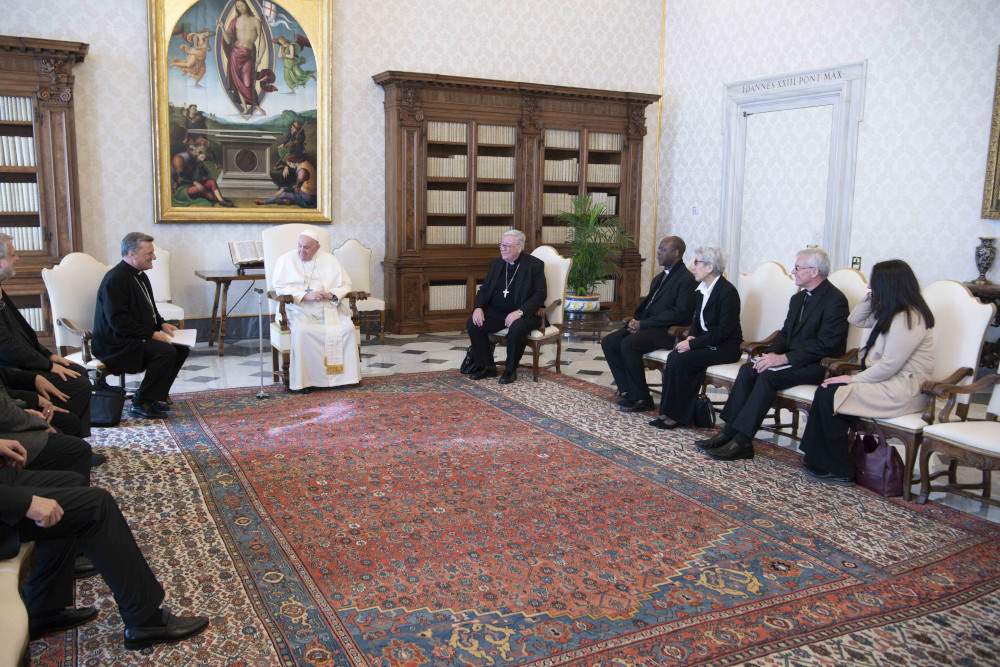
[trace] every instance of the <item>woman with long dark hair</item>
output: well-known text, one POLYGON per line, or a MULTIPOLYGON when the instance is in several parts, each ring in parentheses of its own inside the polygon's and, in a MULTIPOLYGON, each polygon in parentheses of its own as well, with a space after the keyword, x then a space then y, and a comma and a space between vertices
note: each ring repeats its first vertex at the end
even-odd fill
POLYGON ((902 260, 894 259, 878 263, 872 268, 869 295, 855 307, 849 318, 851 325, 873 329, 860 355, 863 370, 855 375, 843 375, 827 379, 816 392, 799 449, 805 452, 804 469, 809 475, 828 482, 850 484, 855 478, 848 445, 849 424, 854 417, 889 418, 919 411, 923 406, 920 385, 931 377, 934 366, 934 317, 920 293, 919 285, 910 266, 902 260))

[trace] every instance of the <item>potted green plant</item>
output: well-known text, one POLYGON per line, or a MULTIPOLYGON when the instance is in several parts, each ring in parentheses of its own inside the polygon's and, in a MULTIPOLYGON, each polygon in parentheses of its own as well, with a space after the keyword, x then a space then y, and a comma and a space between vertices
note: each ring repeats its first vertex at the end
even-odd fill
POLYGON ((589 195, 572 199, 573 210, 558 214, 555 223, 569 228, 572 265, 567 278, 567 290, 564 309, 568 311, 591 311, 600 309, 600 298, 596 291, 597 285, 609 277, 618 277, 621 272, 616 262, 621 254, 621 250, 634 243, 634 237, 627 233, 618 217, 605 214, 605 203, 595 203, 589 195))

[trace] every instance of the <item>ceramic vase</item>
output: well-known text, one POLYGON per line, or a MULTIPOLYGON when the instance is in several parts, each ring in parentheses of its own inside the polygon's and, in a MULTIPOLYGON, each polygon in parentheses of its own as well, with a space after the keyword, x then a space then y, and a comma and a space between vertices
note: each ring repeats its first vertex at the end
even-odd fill
POLYGON ((599 311, 601 306, 600 301, 600 295, 596 294, 584 296, 578 296, 566 294, 564 301, 564 310, 572 312, 599 311))
POLYGON ((980 241, 980 245, 976 247, 975 254, 975 258, 976 266, 979 271, 979 278, 973 282, 977 284, 992 284, 986 277, 986 275, 992 266, 997 254, 997 250, 993 243, 996 237, 979 237, 980 241))

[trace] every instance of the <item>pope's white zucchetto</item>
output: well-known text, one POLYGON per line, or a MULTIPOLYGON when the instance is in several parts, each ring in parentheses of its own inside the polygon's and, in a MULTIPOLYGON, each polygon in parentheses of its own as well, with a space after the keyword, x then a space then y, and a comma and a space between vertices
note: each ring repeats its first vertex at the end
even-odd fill
POLYGON ((309 229, 301 231, 300 236, 306 236, 320 243, 320 239, 318 233, 309 229))

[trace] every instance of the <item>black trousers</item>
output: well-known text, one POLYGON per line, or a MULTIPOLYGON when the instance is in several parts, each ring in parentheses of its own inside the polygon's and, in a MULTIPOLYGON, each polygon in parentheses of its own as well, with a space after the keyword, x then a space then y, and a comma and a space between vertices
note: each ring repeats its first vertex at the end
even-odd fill
POLYGON ((684 425, 690 425, 694 422, 695 403, 704 381, 706 370, 711 365, 736 362, 742 353, 737 345, 713 349, 709 348, 692 349, 682 353, 674 351, 668 356, 665 366, 659 413, 684 425))
POLYGON ((745 444, 749 444, 760 427, 767 413, 773 405, 778 391, 802 384, 819 384, 824 378, 825 371, 819 363, 776 371, 766 370, 759 373, 754 369, 752 363, 748 362, 741 367, 728 400, 720 415, 725 422, 724 432, 745 444))
POLYGON ((631 400, 649 400, 651 396, 645 377, 645 370, 642 358, 644 354, 659 349, 671 349, 674 344, 674 337, 669 335, 667 328, 654 327, 631 333, 624 327, 604 337, 601 342, 603 353, 612 373, 619 391, 627 394, 631 400))
POLYGON ((92 449, 89 443, 78 437, 65 434, 49 434, 47 442, 40 452, 25 466, 25 470, 69 471, 79 474, 84 481, 83 486, 89 486, 91 469, 92 449))
POLYGON ((814 468, 842 477, 854 478, 854 467, 850 454, 849 431, 853 416, 835 414, 833 402, 836 390, 844 384, 837 384, 818 388, 813 399, 808 419, 799 448, 805 454, 804 463, 814 468))
POLYGON ((21 592, 30 617, 39 617, 71 605, 74 601, 73 571, 77 550, 83 553, 101 573, 114 595, 126 627, 142 624, 158 610, 164 599, 164 592, 146 562, 114 498, 104 489, 87 487, 80 476, 72 472, 16 470, 8 467, 0 470, 0 484, 22 487, 34 495, 56 500, 64 511, 62 519, 51 528, 41 528, 28 518, 23 519, 16 525, 22 541, 35 541, 37 562, 21 592))
MULTIPOLYGON (((505 328, 505 319, 508 314, 488 306, 484 309, 484 322, 482 326, 476 326, 473 322, 471 316, 467 321, 466 328, 469 336, 473 355, 476 365, 485 368, 495 368, 496 364, 493 358, 488 334, 497 332, 505 328)), ((538 327, 541 323, 539 318, 524 316, 515 321, 510 327, 506 336, 507 346, 507 356, 506 369, 513 370, 517 368, 526 346, 526 342, 531 330, 538 327)))
POLYGON ((65 402, 51 395, 50 399, 55 406, 68 410, 68 414, 56 412, 51 423, 56 428, 64 433, 84 438, 91 436, 90 425, 90 403, 92 395, 92 388, 87 369, 77 364, 73 364, 69 367, 80 374, 78 377, 65 380, 60 376, 52 372, 39 372, 39 374, 48 380, 60 391, 69 396, 65 402))
POLYGON ((156 401, 164 401, 168 399, 171 386, 187 357, 190 351, 188 347, 155 340, 147 339, 143 344, 143 365, 145 372, 142 382, 133 397, 133 404, 156 401))

